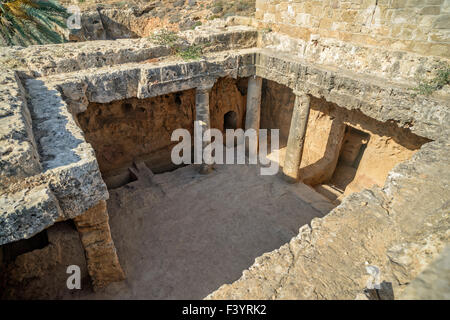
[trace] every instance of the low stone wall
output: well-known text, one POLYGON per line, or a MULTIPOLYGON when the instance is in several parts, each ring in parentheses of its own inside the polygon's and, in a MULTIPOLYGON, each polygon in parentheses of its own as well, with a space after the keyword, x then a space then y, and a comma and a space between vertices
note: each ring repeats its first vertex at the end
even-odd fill
MULTIPOLYGON (((303 182, 310 185, 315 185, 327 182, 331 179, 336 167, 345 135, 346 126, 350 126, 369 134, 369 140, 353 181, 346 190, 346 195, 351 193, 360 191, 365 187, 371 187, 375 185, 382 186, 389 172, 396 164, 408 159, 425 143, 430 141, 413 134, 407 129, 401 129, 392 123, 382 123, 368 117, 355 110, 351 111, 324 100, 312 97, 311 102, 311 107, 305 139, 306 147, 303 152, 300 175, 303 182)), ((291 89, 287 87, 265 79, 264 83, 261 126, 266 128, 280 129, 280 146, 285 148, 291 123, 291 119, 295 96, 291 89)), ((281 151, 280 165, 283 166, 284 160, 284 150, 281 151)))
MULTIPOLYGON (((158 44, 150 38, 141 38, 139 39, 124 39, 60 44, 41 46, 32 46, 25 48, 6 48, 0 55, 0 62, 4 61, 28 73, 34 77, 38 77, 73 72, 90 68, 98 68, 136 62, 140 62, 168 56, 174 53, 169 46, 158 44)), ((185 31, 178 34, 183 48, 200 44, 204 45, 203 52, 214 52, 255 47, 257 40, 257 31, 253 28, 245 26, 234 26, 224 29, 223 24, 216 27, 200 28, 196 30, 185 31)))
POLYGON ((413 1, 402 0, 386 1, 356 1, 338 0, 316 1, 266 0, 257 0, 255 18, 275 31, 308 41, 313 37, 317 36, 336 39, 362 46, 387 47, 396 50, 449 58, 450 54, 450 47, 448 40, 450 29, 450 3, 445 0, 413 1))

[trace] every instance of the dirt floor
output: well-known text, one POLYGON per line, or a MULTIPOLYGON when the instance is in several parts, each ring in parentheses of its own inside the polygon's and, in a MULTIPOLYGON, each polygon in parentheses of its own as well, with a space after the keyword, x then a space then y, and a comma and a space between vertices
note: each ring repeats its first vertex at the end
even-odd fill
POLYGON ((322 217, 333 208, 329 201, 304 184, 291 185, 284 182, 280 176, 261 176, 258 165, 226 165, 216 166, 212 174, 206 176, 198 175, 196 166, 189 166, 167 173, 154 175, 143 164, 133 168, 138 180, 118 189, 111 190, 108 205, 112 234, 117 248, 120 261, 127 275, 127 281, 110 285, 105 291, 94 293, 89 289, 78 292, 76 298, 91 299, 201 299, 222 285, 237 280, 243 271, 252 265, 256 257, 280 247, 298 233, 299 227, 310 222, 314 217, 322 217))

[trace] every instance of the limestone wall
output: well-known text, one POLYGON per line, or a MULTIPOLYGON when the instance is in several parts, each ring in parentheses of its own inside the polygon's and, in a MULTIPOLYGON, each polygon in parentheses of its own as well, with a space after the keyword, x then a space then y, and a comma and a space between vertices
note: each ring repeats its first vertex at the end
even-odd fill
MULTIPOLYGON (((86 111, 78 114, 78 121, 86 136, 87 141, 94 147, 101 172, 108 187, 113 188, 129 182, 126 178, 129 174, 128 169, 137 158, 143 160, 153 172, 158 173, 173 169, 177 167, 171 162, 171 149, 179 142, 171 142, 171 136, 173 131, 180 128, 188 129, 193 136, 195 112, 195 89, 182 91, 146 99, 140 99, 134 98, 114 101, 109 103, 90 103, 86 111), (118 180, 119 176, 125 178, 118 180)), ((210 100, 211 126, 223 131, 225 112, 234 111, 237 116, 237 128, 243 128, 246 98, 245 91, 246 87, 245 82, 227 77, 218 80, 212 89, 210 100)))
MULTIPOLYGON (((394 123, 384 123, 370 118, 355 110, 347 110, 335 104, 313 97, 311 101, 311 108, 306 135, 300 173, 303 183, 314 185, 328 182, 333 177, 342 148, 346 125, 367 133, 370 137, 367 147, 364 152, 355 175, 345 190, 345 195, 378 185, 382 187, 389 173, 395 165, 411 158, 420 147, 429 140, 412 134, 410 130, 396 127, 394 123)), ((261 128, 280 128, 280 145, 282 149, 280 153, 280 162, 283 167, 285 148, 290 125, 295 96, 290 88, 265 79, 261 110, 261 128)))
POLYGON ((325 0, 321 1, 301 0, 256 0, 256 19, 265 23, 274 31, 283 33, 308 41, 312 38, 317 37, 331 38, 362 45, 372 45, 402 51, 407 51, 427 55, 445 57, 450 57, 450 0, 325 0))

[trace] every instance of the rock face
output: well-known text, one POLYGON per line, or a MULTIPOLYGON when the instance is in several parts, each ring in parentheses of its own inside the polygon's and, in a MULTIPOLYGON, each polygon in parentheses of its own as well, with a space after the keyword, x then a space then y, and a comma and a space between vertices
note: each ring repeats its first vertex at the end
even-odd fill
MULTIPOLYGON (((397 164, 411 158, 414 153, 428 140, 410 133, 410 130, 400 129, 392 124, 383 123, 370 118, 354 110, 350 111, 328 102, 323 99, 311 98, 311 108, 306 135, 305 146, 301 165, 300 175, 303 182, 310 185, 318 185, 332 180, 334 173, 344 173, 336 170, 345 170, 344 166, 338 166, 339 161, 351 164, 345 166, 351 168, 357 157, 361 157, 355 167, 354 173, 349 175, 349 181, 332 181, 337 185, 341 185, 346 195, 377 185, 382 187, 389 172, 397 164), (357 146, 350 158, 346 159, 345 151, 349 148, 344 144, 351 143, 347 128, 354 128, 367 134, 367 141, 363 151, 362 156, 358 154, 361 150, 361 145, 357 146)), ((295 95, 290 88, 265 79, 264 84, 262 112, 262 128, 281 128, 280 136, 281 158, 280 163, 283 167, 286 141, 289 130, 295 95)))
POLYGON ((193 133, 193 114, 195 107, 195 94, 194 89, 173 94, 140 100, 135 98, 117 101, 105 104, 91 103, 85 112, 79 114, 78 119, 80 126, 86 134, 86 139, 94 147, 102 174, 104 178, 119 174, 119 170, 128 173, 128 167, 132 165, 133 161, 139 157, 147 161, 153 171, 159 172, 173 168, 170 158, 171 147, 174 143, 170 139, 173 131, 178 128, 184 128, 193 133))
POLYGON ((20 239, 29 238, 37 233, 36 230, 43 230, 60 219, 63 214, 61 209, 55 196, 50 189, 48 185, 42 185, 34 188, 21 190, 13 194, 9 194, 0 198, 0 204, 4 211, 10 208, 16 208, 16 210, 9 212, 1 212, 2 216, 0 224, 0 236, 4 244, 20 239))
POLYGON ((115 39, 147 37, 157 30, 164 28, 177 31, 190 30, 202 25, 207 24, 212 20, 233 15, 247 16, 255 14, 255 0, 231 0, 225 1, 203 0, 190 1, 178 0, 150 1, 129 1, 125 2, 117 0, 105 1, 99 4, 89 0, 79 3, 78 1, 62 0, 61 3, 67 5, 77 5, 82 11, 82 29, 72 34, 71 39, 77 41, 115 39))
MULTIPOLYGON (((171 160, 171 149, 179 142, 171 142, 172 131, 181 128, 188 130, 192 137, 194 133, 195 91, 193 89, 147 99, 138 99, 134 98, 116 101, 107 104, 91 103, 85 112, 78 114, 78 121, 85 134, 87 140, 94 147, 101 172, 108 185, 113 188, 116 184, 111 177, 120 175, 127 176, 128 169, 137 158, 145 161, 153 172, 158 173, 175 168, 171 160)), ((243 128, 243 122, 245 114, 245 81, 241 81, 230 78, 223 78, 218 80, 212 90, 210 101, 210 115, 212 127, 224 131, 224 115, 228 112, 235 112, 237 128, 243 128)))
POLYGON ((450 281, 450 250, 448 245, 442 252, 438 258, 433 262, 415 279, 405 288, 404 292, 400 295, 400 299, 409 300, 450 300, 450 294, 448 288, 450 281))
POLYGON ((16 182, 40 172, 41 168, 32 129, 31 118, 27 105, 25 95, 25 91, 17 74, 12 70, 6 70, 8 66, 2 66, 2 71, 0 74, 1 93, 0 97, 0 115, 1 127, 0 125, 1 168, 0 177, 2 182, 1 188, 5 188, 7 184, 16 182))

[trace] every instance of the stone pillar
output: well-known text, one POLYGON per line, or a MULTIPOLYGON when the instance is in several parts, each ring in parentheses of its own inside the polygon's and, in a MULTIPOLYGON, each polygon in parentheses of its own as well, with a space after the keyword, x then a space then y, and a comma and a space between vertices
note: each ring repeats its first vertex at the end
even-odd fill
MULTIPOLYGON (((195 120, 200 122, 201 129, 199 133, 203 137, 204 132, 210 128, 210 117, 209 100, 210 92, 215 82, 215 79, 203 82, 201 86, 197 87, 196 94, 196 115, 195 120)), ((209 174, 212 170, 212 165, 208 165, 202 161, 199 172, 202 174, 209 174)), ((202 155, 205 148, 212 142, 207 140, 203 141, 202 139, 202 145, 201 149, 202 155)), ((202 159, 202 156, 199 154, 201 150, 196 150, 198 159, 202 159)))
POLYGON ((255 76, 249 78, 248 84, 247 97, 246 113, 245 130, 252 129, 256 130, 258 138, 259 136, 260 121, 261 107, 261 100, 262 82, 262 78, 255 76))
POLYGON ((310 99, 309 94, 294 92, 296 95, 289 134, 283 171, 285 179, 289 182, 294 183, 300 181, 299 173, 303 150, 305 137, 308 121, 310 109, 310 99))
POLYGON ((85 251, 88 271, 93 283, 94 290, 102 288, 113 282, 121 281, 125 279, 125 275, 120 265, 113 240, 112 241, 109 224, 109 218, 105 201, 101 201, 94 207, 90 209, 84 214, 74 218, 74 221, 80 236, 81 241, 85 251))

